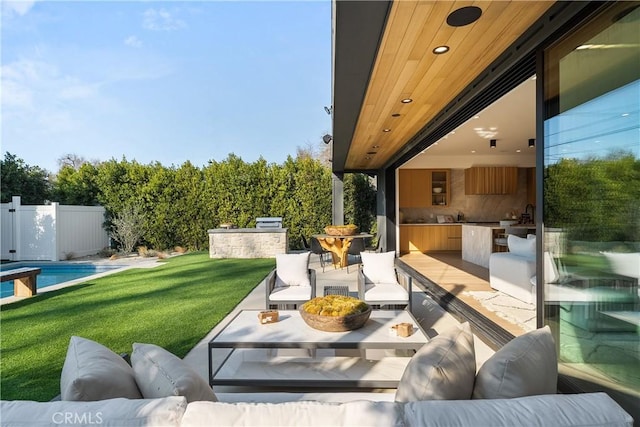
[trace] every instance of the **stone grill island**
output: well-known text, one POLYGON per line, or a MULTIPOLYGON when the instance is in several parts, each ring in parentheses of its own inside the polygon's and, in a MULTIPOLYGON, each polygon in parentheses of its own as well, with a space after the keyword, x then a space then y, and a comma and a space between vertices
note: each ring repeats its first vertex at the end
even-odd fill
POLYGON ((273 258, 277 254, 287 253, 288 249, 288 229, 284 228, 218 228, 208 230, 209 238, 209 252, 210 258, 273 258))

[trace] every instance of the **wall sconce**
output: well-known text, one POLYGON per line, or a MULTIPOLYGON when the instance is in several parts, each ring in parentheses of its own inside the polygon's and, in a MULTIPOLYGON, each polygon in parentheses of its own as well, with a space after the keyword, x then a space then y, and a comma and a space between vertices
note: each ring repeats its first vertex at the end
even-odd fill
POLYGON ((332 135, 326 134, 322 137, 322 139, 325 144, 329 144, 333 139, 332 135))
POLYGON ((530 148, 535 147, 535 139, 529 139, 528 142, 528 147, 530 148))
POLYGON ((490 148, 496 148, 496 146, 497 140, 493 139, 491 139, 490 142, 490 148))

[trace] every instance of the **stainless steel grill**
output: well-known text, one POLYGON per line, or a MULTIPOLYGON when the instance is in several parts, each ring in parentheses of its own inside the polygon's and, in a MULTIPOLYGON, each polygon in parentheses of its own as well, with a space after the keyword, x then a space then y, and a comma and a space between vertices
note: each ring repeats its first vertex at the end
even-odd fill
POLYGON ((282 217, 257 217, 256 220, 256 228, 282 228, 282 217))

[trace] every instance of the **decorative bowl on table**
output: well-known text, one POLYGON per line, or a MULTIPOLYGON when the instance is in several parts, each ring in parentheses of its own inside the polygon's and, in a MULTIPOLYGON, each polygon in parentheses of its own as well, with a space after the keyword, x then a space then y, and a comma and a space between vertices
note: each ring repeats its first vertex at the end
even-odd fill
POLYGON ((311 327, 318 330, 329 332, 342 332, 354 330, 362 327, 366 323, 370 316, 372 308, 363 301, 352 297, 337 295, 330 295, 323 297, 317 297, 307 302, 300 307, 299 311, 304 321, 311 327))
POLYGON ((330 225, 325 227, 326 234, 334 236, 340 236, 344 235, 349 236, 354 235, 358 233, 358 227, 352 223, 347 225, 330 225))

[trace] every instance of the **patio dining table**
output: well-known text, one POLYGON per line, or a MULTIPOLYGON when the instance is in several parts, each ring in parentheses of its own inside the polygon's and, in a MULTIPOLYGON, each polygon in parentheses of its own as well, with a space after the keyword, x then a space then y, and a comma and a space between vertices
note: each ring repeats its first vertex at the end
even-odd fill
POLYGON ((340 235, 316 234, 312 236, 317 239, 322 247, 330 252, 332 256, 332 260, 334 267, 338 267, 342 268, 348 266, 348 251, 352 241, 359 238, 365 239, 373 237, 373 234, 361 233, 360 234, 348 235, 340 235))

